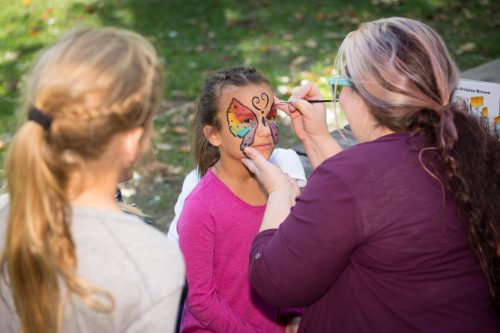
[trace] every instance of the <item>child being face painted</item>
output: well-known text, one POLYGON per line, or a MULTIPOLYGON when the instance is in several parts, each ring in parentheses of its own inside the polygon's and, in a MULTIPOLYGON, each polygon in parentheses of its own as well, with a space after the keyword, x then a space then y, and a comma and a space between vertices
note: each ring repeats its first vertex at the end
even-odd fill
POLYGON ((195 156, 195 160, 201 175, 218 162, 234 164, 236 168, 245 168, 241 162, 244 148, 250 146, 260 151, 262 155, 269 158, 278 141, 277 110, 273 102, 274 96, 269 81, 261 74, 252 68, 240 67, 233 67, 213 74, 206 80, 199 100, 194 127, 193 149, 195 156))
POLYGON ((196 110, 193 149, 199 173, 202 177, 197 185, 186 199, 177 226, 180 246, 185 258, 188 293, 182 316, 181 331, 192 330, 199 332, 241 332, 254 331, 257 326, 264 332, 285 332, 279 313, 288 318, 297 312, 286 313, 267 303, 252 291, 249 283, 248 268, 248 255, 252 241, 261 224, 267 200, 267 194, 255 177, 240 160, 244 157, 243 148, 251 146, 269 159, 278 141, 277 117, 271 86, 267 79, 253 68, 233 67, 214 73, 205 81, 196 110))
POLYGON ((210 142, 219 147, 221 158, 235 158, 240 161, 243 156, 243 149, 250 146, 260 151, 263 156, 269 158, 278 141, 277 111, 273 101, 273 94, 269 85, 265 84, 254 85, 243 86, 245 87, 229 86, 224 88, 221 95, 220 102, 219 111, 216 118, 221 125, 220 130, 216 131, 216 136, 209 138, 210 142))

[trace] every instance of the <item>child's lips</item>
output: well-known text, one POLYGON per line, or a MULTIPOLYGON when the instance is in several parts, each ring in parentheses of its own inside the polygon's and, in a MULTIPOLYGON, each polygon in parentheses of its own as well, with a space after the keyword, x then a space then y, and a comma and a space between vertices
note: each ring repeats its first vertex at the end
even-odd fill
POLYGON ((274 146, 270 143, 263 143, 265 144, 261 144, 253 145, 252 148, 262 150, 269 149, 273 147, 274 146))

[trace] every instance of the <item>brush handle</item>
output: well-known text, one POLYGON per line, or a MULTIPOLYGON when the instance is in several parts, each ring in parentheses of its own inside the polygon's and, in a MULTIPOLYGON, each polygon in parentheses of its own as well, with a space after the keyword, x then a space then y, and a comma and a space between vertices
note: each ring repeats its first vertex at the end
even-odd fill
POLYGON ((312 103, 320 103, 335 102, 335 100, 331 99, 333 100, 327 99, 329 100, 306 100, 307 102, 312 103))
MULTIPOLYGON (((337 100, 329 99, 327 100, 304 100, 312 104, 315 103, 323 103, 334 102, 337 100)), ((283 101, 278 104, 284 103, 282 104, 288 104, 293 102, 290 101, 283 101)))

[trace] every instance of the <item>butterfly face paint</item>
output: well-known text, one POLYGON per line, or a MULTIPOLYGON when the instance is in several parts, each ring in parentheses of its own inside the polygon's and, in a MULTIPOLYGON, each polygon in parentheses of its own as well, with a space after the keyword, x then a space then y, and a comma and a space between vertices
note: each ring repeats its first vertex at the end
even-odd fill
POLYGON ((232 98, 229 108, 227 110, 227 119, 229 124, 230 132, 235 136, 239 138, 244 138, 239 148, 243 151, 245 147, 249 147, 253 144, 258 124, 257 118, 253 111, 234 98, 232 98))
POLYGON ((273 103, 269 112, 267 116, 268 119, 267 123, 270 129, 272 135, 273 141, 274 144, 277 145, 279 136, 278 137, 279 130, 278 126, 276 122, 277 116, 277 109, 275 104, 273 103))
MULTIPOLYGON (((243 140, 239 148, 243 151, 245 147, 248 147, 253 145, 259 123, 256 114, 249 108, 233 97, 229 107, 227 110, 227 118, 230 130, 233 136, 244 139, 243 140)), ((263 93, 259 96, 254 96, 252 99, 252 106, 261 113, 262 117, 261 122, 264 127, 269 126, 274 144, 278 144, 278 127, 275 122, 277 115, 277 111, 276 107, 273 103, 269 112, 266 117, 263 116, 266 108, 268 107, 270 100, 269 96, 265 93, 263 93)))

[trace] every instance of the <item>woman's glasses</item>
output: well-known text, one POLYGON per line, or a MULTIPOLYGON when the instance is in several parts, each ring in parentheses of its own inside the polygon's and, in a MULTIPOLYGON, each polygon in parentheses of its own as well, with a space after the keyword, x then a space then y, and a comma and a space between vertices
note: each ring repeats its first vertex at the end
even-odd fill
MULTIPOLYGON (((325 99, 327 100, 319 99, 305 99, 310 103, 319 103, 338 102, 341 91, 344 86, 348 86, 352 87, 353 86, 350 80, 346 78, 342 78, 337 76, 334 76, 328 80, 328 83, 330 87, 330 92, 333 99, 325 99)), ((293 101, 281 101, 276 104, 284 104, 293 103, 293 101)))
POLYGON ((328 80, 328 83, 330 87, 331 96, 335 101, 339 101, 340 95, 343 87, 348 86, 352 86, 352 83, 347 78, 343 78, 338 76, 334 76, 328 80))

